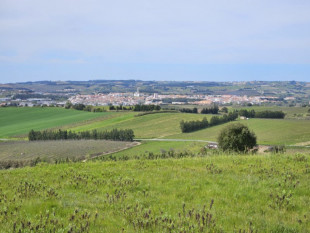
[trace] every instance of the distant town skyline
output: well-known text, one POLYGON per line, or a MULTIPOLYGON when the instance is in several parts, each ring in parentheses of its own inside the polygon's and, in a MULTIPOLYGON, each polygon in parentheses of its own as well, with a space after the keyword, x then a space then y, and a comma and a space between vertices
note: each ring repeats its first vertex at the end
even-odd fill
POLYGON ((113 1, 84 0, 51 1, 29 0, 25 1, 3 0, 0 5, 0 83, 9 83, 48 80, 52 81, 69 80, 73 81, 131 79, 139 80, 202 81, 310 81, 310 1, 303 0, 297 1, 238 0, 234 1, 222 0, 217 1, 199 0, 192 1, 178 0, 165 1, 161 0, 155 1, 136 0, 130 1, 117 0, 113 1))

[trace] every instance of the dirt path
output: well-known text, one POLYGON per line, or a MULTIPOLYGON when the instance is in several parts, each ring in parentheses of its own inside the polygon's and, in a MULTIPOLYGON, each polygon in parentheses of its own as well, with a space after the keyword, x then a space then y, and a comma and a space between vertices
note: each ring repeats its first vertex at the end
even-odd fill
POLYGON ((91 160, 97 158, 101 156, 108 155, 110 154, 119 152, 125 150, 132 148, 141 144, 140 142, 133 142, 133 146, 128 146, 121 149, 115 151, 105 152, 99 154, 95 156, 88 159, 82 160, 82 162, 87 162, 85 161, 91 160))

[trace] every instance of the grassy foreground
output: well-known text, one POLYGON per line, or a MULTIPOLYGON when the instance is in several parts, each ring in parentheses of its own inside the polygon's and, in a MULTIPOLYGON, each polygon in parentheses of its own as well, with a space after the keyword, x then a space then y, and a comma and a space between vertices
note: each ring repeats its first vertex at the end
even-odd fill
POLYGON ((0 228, 2 232, 61 232, 198 232, 275 232, 310 232, 310 216, 309 212, 310 200, 310 168, 309 163, 310 155, 290 155, 249 156, 235 155, 225 155, 177 159, 135 160, 112 162, 95 162, 60 164, 56 165, 40 164, 36 167, 0 171, 0 228))

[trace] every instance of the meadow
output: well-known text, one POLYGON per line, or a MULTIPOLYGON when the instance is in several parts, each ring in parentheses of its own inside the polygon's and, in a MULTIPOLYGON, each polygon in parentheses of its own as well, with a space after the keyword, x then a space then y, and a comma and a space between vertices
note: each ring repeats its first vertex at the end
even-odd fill
MULTIPOLYGON (((211 141, 216 141, 220 130, 233 122, 211 127, 190 133, 181 133, 180 126, 180 121, 183 120, 187 121, 196 120, 201 120, 204 116, 209 120, 214 115, 208 114, 169 113, 144 115, 144 116, 135 117, 136 113, 125 113, 122 115, 115 115, 109 119, 105 120, 70 128, 72 130, 81 131, 89 129, 105 130, 109 130, 113 128, 127 129, 129 128, 133 129, 137 139, 161 138, 174 139, 191 139, 211 141)), ((310 141, 310 121, 303 119, 256 119, 242 120, 238 120, 254 131, 257 136, 259 144, 276 145, 292 145, 310 141)))
POLYGON ((180 133, 180 120, 188 120, 186 121, 194 120, 202 120, 204 116, 209 120, 212 115, 193 114, 181 113, 170 113, 152 114, 140 116, 135 116, 140 113, 134 112, 123 112, 123 115, 108 119, 108 120, 80 126, 75 127, 70 130, 82 131, 88 129, 106 130, 110 130, 114 128, 125 129, 129 128, 134 130, 136 138, 160 138, 180 133))
MULTIPOLYGON (((93 130, 110 130, 114 128, 123 129, 133 129, 136 139, 166 138, 169 139, 190 139, 197 140, 216 141, 219 131, 229 123, 208 128, 190 133, 181 133, 180 126, 180 120, 188 121, 199 120, 206 116, 208 120, 214 115, 208 114, 168 113, 152 114, 136 117, 140 113, 134 112, 111 112, 95 113, 57 108, 0 108, 0 138, 4 138, 17 137, 21 138, 26 137, 27 133, 32 129, 37 130, 41 130, 49 128, 55 129, 59 128, 76 131, 93 130)), ((274 145, 308 145, 310 141, 310 120, 292 118, 284 119, 250 119, 246 121, 239 121, 247 126, 256 133, 259 144, 274 145)), ((297 112, 306 111, 306 108, 287 108, 282 109, 288 114, 300 114, 297 112)), ((262 106, 261 108, 253 107, 256 110, 265 110, 271 108, 262 106)), ((275 107, 277 111, 281 108, 275 107)))
MULTIPOLYGON (((308 120, 277 119, 255 119, 243 120, 237 120, 241 123, 247 125, 250 129, 254 131, 257 137, 258 144, 277 145, 292 145, 297 144, 301 142, 310 142, 310 121, 308 120)), ((229 124, 233 124, 235 122, 232 122, 212 127, 206 129, 184 134, 181 133, 167 137, 168 138, 183 139, 189 138, 194 139, 201 139, 213 141, 217 140, 218 133, 225 127, 229 124)))
POLYGON ((173 159, 140 160, 75 163, 69 163, 53 165, 49 164, 39 164, 35 167, 0 171, 0 226, 1 232, 275 232, 310 232, 310 216, 309 212, 310 200, 309 192, 310 186, 309 180, 310 176, 309 155, 268 155, 264 156, 219 154, 214 156, 173 159))

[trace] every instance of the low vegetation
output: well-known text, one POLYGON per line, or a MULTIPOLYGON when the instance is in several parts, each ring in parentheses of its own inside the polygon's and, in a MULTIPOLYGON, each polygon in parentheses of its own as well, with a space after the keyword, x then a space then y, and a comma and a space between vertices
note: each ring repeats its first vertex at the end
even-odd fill
POLYGON ((119 142, 99 140, 62 140, 60 141, 6 141, 0 143, 0 169, 5 169, 29 166, 35 166, 38 162, 56 163, 60 163, 72 161, 78 161, 90 159, 106 154, 112 153, 133 147, 138 144, 134 142, 119 142))
POLYGON ((1 201, 0 218, 0 227, 3 232, 188 232, 296 232, 307 233, 310 228, 310 217, 307 204, 310 200, 308 191, 310 174, 309 155, 271 155, 267 156, 225 155, 218 154, 217 156, 157 159, 148 160, 144 159, 124 161, 103 161, 80 163, 69 163, 53 165, 38 164, 37 167, 0 171, 0 197, 1 201))

